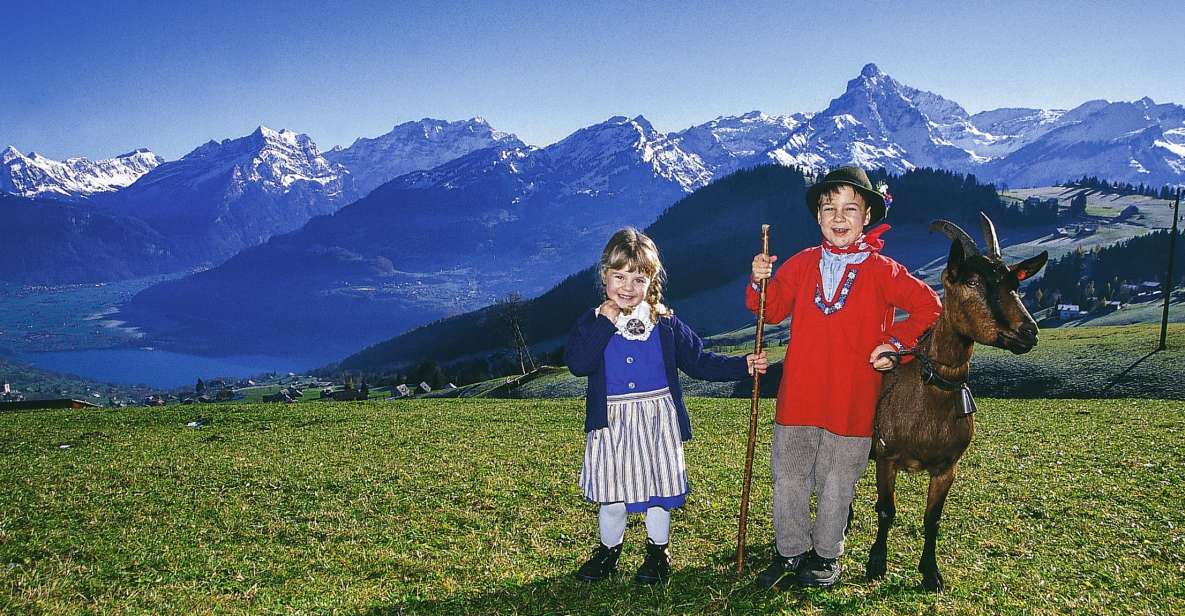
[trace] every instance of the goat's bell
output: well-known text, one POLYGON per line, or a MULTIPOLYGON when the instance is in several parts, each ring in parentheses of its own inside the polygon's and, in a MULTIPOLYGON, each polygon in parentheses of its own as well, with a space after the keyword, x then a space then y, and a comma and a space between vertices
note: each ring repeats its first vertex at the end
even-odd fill
POLYGON ((960 391, 960 403, 962 416, 968 416, 978 411, 973 397, 968 385, 964 383, 964 384, 960 391))

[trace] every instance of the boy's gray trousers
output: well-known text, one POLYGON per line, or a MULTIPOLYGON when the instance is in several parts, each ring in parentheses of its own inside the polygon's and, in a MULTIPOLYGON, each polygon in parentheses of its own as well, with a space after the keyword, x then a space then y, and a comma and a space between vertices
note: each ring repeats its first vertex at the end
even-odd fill
POLYGON ((795 556, 813 548, 820 557, 837 558, 842 554, 849 507, 853 499, 856 483, 867 466, 872 438, 839 436, 817 427, 803 426, 786 426, 775 424, 771 453, 771 464, 773 483, 773 519, 778 553, 788 557, 795 556), (812 493, 817 494, 816 520, 811 524, 810 503, 812 493))

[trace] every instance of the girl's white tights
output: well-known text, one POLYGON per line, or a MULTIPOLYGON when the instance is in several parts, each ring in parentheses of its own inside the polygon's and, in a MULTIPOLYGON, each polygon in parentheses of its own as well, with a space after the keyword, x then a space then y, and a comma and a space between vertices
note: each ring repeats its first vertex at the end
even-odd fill
POLYGON ((668 510, 656 506, 648 508, 646 518, 647 535, 653 543, 660 545, 668 544, 669 539, 670 513, 668 510))
MULTIPOLYGON (((605 546, 612 547, 619 545, 623 542, 627 519, 627 510, 624 502, 601 504, 598 516, 601 541, 605 546)), ((647 509, 646 519, 647 535, 652 542, 660 545, 667 544, 669 540, 670 514, 668 510, 658 507, 651 507, 647 509)))

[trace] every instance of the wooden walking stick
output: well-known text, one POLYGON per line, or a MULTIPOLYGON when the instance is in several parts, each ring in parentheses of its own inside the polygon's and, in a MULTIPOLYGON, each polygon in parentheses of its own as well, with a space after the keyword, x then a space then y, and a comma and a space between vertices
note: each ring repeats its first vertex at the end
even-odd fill
MULTIPOLYGON (((760 390, 760 374, 754 369, 751 399, 751 408, 740 511, 737 541, 737 571, 738 577, 743 574, 750 488, 757 425, 760 390)), ((758 355, 762 352, 765 312, 766 286, 769 278, 760 281, 759 290, 759 307, 757 319, 754 353, 758 355)), ((769 257, 769 224, 762 224, 762 255, 769 257)))

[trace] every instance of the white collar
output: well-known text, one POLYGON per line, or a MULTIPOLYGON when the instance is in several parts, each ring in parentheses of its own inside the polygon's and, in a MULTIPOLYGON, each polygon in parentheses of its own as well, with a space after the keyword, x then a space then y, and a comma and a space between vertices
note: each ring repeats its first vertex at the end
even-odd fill
POLYGON ((615 324, 618 334, 629 340, 646 341, 655 325, 651 317, 651 305, 647 302, 643 301, 636 306, 631 314, 627 314, 623 311, 616 319, 615 324))

